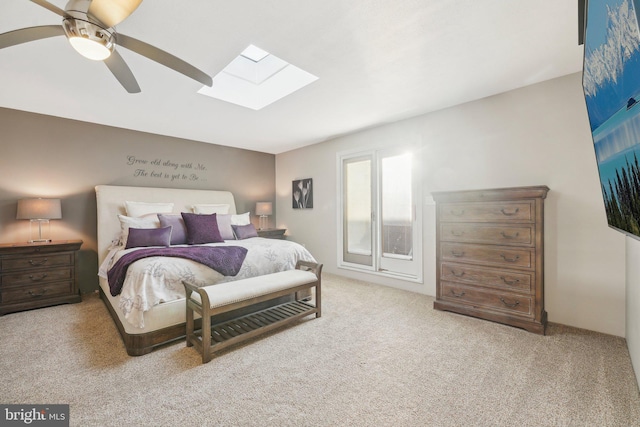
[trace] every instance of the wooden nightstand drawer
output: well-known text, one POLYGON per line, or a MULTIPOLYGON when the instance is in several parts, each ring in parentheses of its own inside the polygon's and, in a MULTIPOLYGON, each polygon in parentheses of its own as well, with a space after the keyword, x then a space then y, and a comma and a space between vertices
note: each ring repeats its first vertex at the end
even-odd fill
POLYGON ((286 229, 258 229, 257 233, 259 237, 274 239, 286 239, 286 236, 284 234, 286 231, 286 229))
POLYGON ((73 269, 66 267, 68 268, 45 269, 35 269, 15 273, 5 274, 1 275, 1 285, 3 288, 27 284, 45 283, 63 280, 71 280, 73 277, 73 269))
POLYGON ((71 265, 73 260, 73 253, 65 253, 61 254, 38 255, 12 258, 8 258, 0 260, 0 271, 5 272, 12 270, 27 269, 71 265))
POLYGON ((69 295, 73 289, 73 283, 68 281, 66 282, 59 282, 29 286, 24 286, 0 291, 0 302, 4 304, 31 301, 37 301, 64 295, 69 295))

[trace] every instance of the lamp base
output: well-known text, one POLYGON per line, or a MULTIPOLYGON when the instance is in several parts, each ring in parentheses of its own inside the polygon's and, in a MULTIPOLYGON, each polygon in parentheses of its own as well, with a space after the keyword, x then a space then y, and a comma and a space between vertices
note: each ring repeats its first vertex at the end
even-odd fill
POLYGON ((259 230, 263 230, 268 228, 268 216, 264 215, 261 215, 259 219, 259 230))
POLYGON ((30 240, 28 240, 29 243, 48 242, 52 240, 49 238, 50 224, 48 219, 31 219, 30 222, 30 240))

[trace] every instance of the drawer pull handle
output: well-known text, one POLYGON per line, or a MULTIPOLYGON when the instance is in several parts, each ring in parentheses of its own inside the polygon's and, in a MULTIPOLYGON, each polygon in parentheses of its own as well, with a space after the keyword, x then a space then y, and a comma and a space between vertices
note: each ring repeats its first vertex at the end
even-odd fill
POLYGON ((465 295, 465 293, 463 290, 461 293, 457 294, 456 293, 452 288, 451 290, 451 294, 455 297, 459 298, 465 295))
POLYGON ((455 270, 451 269, 451 274, 459 278, 464 276, 465 274, 465 272, 464 271, 460 272, 456 272, 455 270))
POLYGON ((48 258, 45 258, 41 260, 36 260, 30 259, 29 262, 32 266, 40 266, 45 264, 48 262, 48 258))
POLYGON ((511 304, 506 302, 504 299, 505 298, 500 297, 500 301, 506 306, 512 308, 516 307, 521 303, 517 300, 515 300, 515 303, 511 304))
POLYGON ((514 262, 518 261, 520 257, 519 255, 515 255, 514 257, 510 258, 505 255, 506 254, 502 254, 500 255, 505 261, 510 262, 514 262))
POLYGON ((451 253, 454 257, 463 257, 465 253, 464 251, 458 252, 454 250, 452 250, 451 253))
POLYGON ((451 230, 451 233, 453 236, 460 237, 464 235, 464 232, 462 231, 451 230))
POLYGON ((516 209, 512 212, 509 212, 502 208, 501 211, 502 214, 506 216, 511 216, 515 215, 519 212, 519 208, 514 208, 516 209))
POLYGON ((519 232, 517 232, 514 234, 510 235, 506 233, 503 231, 500 232, 500 234, 504 237, 502 238, 509 239, 513 239, 519 237, 519 232))
POLYGON ((464 215, 465 211, 466 210, 462 209, 460 210, 452 210, 451 209, 450 214, 456 216, 460 216, 464 215))
POLYGON ((30 290, 28 292, 31 297, 40 297, 44 295, 45 295, 46 291, 47 293, 49 289, 48 288, 44 288, 41 293, 36 293, 30 290))
POLYGON ((40 277, 36 277, 33 275, 29 275, 29 278, 33 281, 40 281, 46 278, 48 275, 47 273, 43 273, 40 277))
POLYGON ((520 279, 509 280, 502 276, 500 276, 504 283, 508 285, 513 285, 520 282, 520 279))

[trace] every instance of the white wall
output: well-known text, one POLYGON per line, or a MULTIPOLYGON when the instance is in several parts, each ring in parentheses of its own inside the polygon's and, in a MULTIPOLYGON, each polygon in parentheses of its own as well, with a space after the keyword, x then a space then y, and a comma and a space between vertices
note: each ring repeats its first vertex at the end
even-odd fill
POLYGON ((640 241, 627 237, 626 242, 626 331, 627 343, 631 357, 633 366, 640 383, 640 284, 640 241))
POLYGON ((328 272, 435 295, 435 212, 430 196, 430 191, 491 188, 536 185, 548 185, 551 190, 546 201, 545 230, 545 302, 550 321, 625 337, 625 237, 607 226, 581 83, 581 75, 578 73, 503 94, 338 138, 276 156, 276 181, 277 225, 287 228, 291 239, 306 245, 328 272), (363 147, 400 145, 405 143, 420 145, 424 200, 424 283, 420 285, 337 269, 336 153, 363 147), (314 193, 314 209, 294 210, 291 205, 291 180, 313 177, 314 193))

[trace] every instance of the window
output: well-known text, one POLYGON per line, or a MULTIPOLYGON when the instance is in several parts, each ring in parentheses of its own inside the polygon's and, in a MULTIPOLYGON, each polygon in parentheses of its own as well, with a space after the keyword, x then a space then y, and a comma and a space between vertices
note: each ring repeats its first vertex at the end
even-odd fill
POLYGON ((341 190, 339 195, 340 217, 340 230, 339 267, 361 270, 413 280, 421 280, 422 270, 420 208, 418 197, 416 171, 412 154, 406 151, 394 150, 382 150, 339 156, 341 190))

